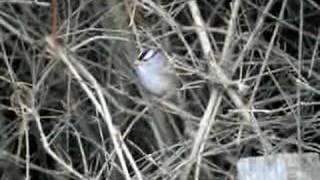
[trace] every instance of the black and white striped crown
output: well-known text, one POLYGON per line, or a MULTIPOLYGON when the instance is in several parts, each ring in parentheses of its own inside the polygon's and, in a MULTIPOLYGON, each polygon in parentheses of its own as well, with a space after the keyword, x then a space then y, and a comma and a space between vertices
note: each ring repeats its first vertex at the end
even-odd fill
POLYGON ((151 59, 157 55, 159 52, 160 54, 160 51, 156 49, 142 49, 142 50, 138 56, 138 60, 141 61, 147 61, 151 59))

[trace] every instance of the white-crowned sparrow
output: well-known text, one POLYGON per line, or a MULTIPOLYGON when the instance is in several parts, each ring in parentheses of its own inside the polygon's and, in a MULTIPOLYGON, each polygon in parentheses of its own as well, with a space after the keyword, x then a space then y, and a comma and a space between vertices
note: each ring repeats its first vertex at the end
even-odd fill
POLYGON ((136 67, 136 72, 140 83, 144 89, 154 96, 161 97, 165 96, 169 96, 174 93, 177 89, 179 85, 179 81, 175 73, 173 68, 169 62, 163 51, 159 49, 142 49, 142 50, 137 59, 135 63, 136 67))
MULTIPOLYGON (((169 62, 163 51, 158 49, 142 49, 135 63, 135 68, 138 78, 140 85, 148 92, 151 97, 156 97, 172 101, 177 101, 178 94, 179 80, 172 66, 169 62)), ((163 144, 164 145, 171 145, 176 142, 177 134, 174 129, 175 123, 168 121, 170 121, 165 113, 152 104, 150 110, 156 120, 154 121, 149 121, 157 139, 159 144, 159 148, 164 148, 163 144)))

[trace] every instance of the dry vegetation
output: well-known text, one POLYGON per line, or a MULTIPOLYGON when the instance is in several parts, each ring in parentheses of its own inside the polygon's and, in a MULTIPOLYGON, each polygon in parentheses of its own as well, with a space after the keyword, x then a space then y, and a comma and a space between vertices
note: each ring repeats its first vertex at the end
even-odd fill
POLYGON ((313 0, 142 0, 59 0, 56 15, 49 9, 52 2, 41 0, 0 0, 0 180, 11 179, 109 179, 113 180, 126 179, 150 180, 161 179, 236 179, 236 162, 242 157, 271 154, 281 152, 319 152, 319 105, 320 93, 319 44, 320 4, 313 0), (170 61, 176 69, 183 85, 180 90, 184 96, 180 105, 160 99, 155 101, 148 98, 137 82, 133 62, 141 46, 163 48, 171 58, 170 61), (168 136, 159 143, 158 121, 171 121, 171 127, 161 130, 168 136), (169 132, 175 126, 177 131, 169 132))

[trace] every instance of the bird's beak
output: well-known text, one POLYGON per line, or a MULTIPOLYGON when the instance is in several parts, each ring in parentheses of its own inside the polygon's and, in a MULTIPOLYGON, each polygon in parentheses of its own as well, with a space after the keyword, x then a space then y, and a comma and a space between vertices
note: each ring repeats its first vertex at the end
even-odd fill
POLYGON ((140 64, 140 61, 136 60, 134 61, 134 65, 136 65, 136 66, 140 64))

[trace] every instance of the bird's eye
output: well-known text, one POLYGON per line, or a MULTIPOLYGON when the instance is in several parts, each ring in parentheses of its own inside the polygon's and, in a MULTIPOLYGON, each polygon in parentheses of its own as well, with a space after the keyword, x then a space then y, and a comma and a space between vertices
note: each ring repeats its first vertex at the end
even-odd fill
POLYGON ((158 52, 157 50, 147 49, 145 50, 144 50, 139 54, 138 59, 140 61, 144 61, 144 62, 149 60, 153 58, 158 52))

